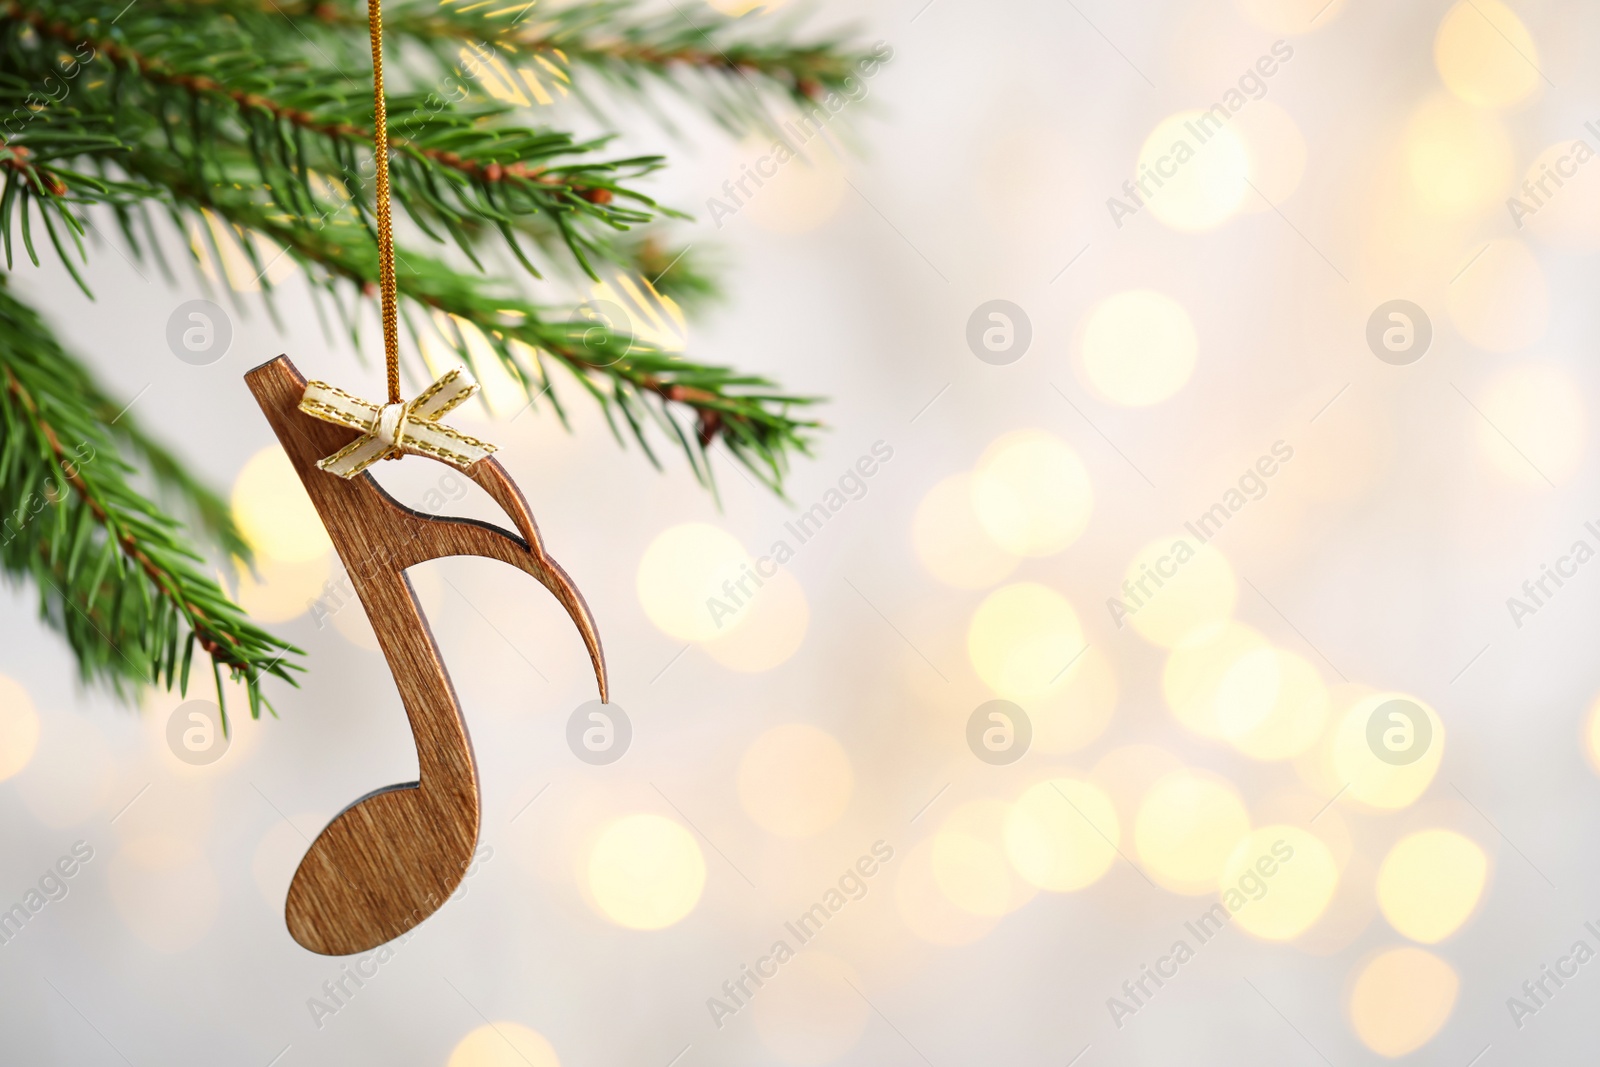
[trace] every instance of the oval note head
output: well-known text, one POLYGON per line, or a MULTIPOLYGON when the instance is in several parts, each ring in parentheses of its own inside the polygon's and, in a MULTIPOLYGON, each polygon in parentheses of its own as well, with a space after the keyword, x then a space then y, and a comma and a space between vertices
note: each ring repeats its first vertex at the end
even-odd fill
POLYGON ((401 506, 366 473, 349 480, 318 470, 316 462, 346 446, 359 432, 315 419, 297 409, 307 382, 282 355, 246 374, 247 382, 308 492, 350 577, 396 681, 418 751, 419 779, 372 792, 345 809, 319 834, 299 866, 287 896, 286 921, 293 938, 305 948, 327 956, 366 952, 410 930, 445 902, 464 878, 476 845, 480 819, 480 795, 472 747, 453 687, 405 572, 407 567, 447 555, 477 555, 497 559, 536 577, 562 603, 579 630, 593 664, 602 701, 608 697, 605 663, 594 621, 579 592, 561 568, 546 555, 526 500, 494 457, 481 460, 466 471, 512 518, 516 534, 480 521, 432 517, 401 506))

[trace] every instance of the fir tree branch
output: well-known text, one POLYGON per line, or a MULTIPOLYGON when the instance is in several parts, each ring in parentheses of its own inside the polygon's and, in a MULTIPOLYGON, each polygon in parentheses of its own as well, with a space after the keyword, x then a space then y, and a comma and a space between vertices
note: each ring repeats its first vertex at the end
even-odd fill
MULTIPOLYGON (((712 485, 707 449, 720 434, 734 458, 780 494, 789 452, 809 453, 809 437, 821 424, 792 416, 791 410, 814 404, 814 398, 782 395, 768 379, 694 362, 584 318, 552 322, 540 306, 511 292, 498 292, 419 252, 397 248, 397 289, 404 301, 470 322, 480 329, 507 370, 525 386, 534 402, 544 397, 565 418, 545 366, 549 359, 562 366, 604 409, 620 439, 622 429, 611 415, 618 415, 653 463, 658 463, 645 434, 646 423, 655 422, 683 447, 698 478, 712 485), (684 411, 687 421, 675 417, 674 408, 684 411)), ((368 298, 377 291, 378 256, 364 229, 348 218, 330 214, 317 228, 305 227, 276 207, 222 182, 206 188, 190 184, 181 166, 137 150, 118 160, 131 176, 151 182, 151 194, 167 189, 187 208, 210 210, 243 230, 260 232, 284 248, 315 277, 351 283, 368 298)), ((462 337, 445 337, 470 366, 472 356, 462 337)))
MULTIPOLYGON (((31 579, 39 590, 42 618, 66 636, 85 680, 102 681, 124 696, 138 683, 186 689, 196 646, 245 684, 253 717, 266 705, 260 684, 268 674, 291 682, 296 666, 285 658, 300 651, 255 627, 199 567, 200 559, 185 543, 180 528, 127 482, 132 469, 115 455, 118 436, 101 421, 103 392, 35 314, 0 286, 0 463, 1 569, 14 579, 31 579)), ((218 701, 226 712, 219 674, 218 701)))
MULTIPOLYGON (((564 411, 544 368, 551 359, 565 368, 603 408, 619 436, 626 430, 656 463, 645 429, 652 422, 682 447, 698 478, 712 484, 706 449, 720 435, 735 458, 780 493, 789 451, 805 452, 816 423, 791 414, 812 400, 779 394, 769 381, 689 361, 586 319, 554 321, 545 308, 513 292, 486 285, 402 244, 397 263, 400 294, 413 304, 470 322, 481 329, 505 366, 536 400, 547 398, 558 415, 564 411)), ((183 136, 149 137, 139 124, 156 121, 145 112, 118 107, 110 115, 124 148, 95 156, 109 170, 97 177, 64 169, 57 159, 29 158, 30 180, 12 174, 6 190, 17 185, 21 230, 26 237, 31 204, 37 202, 45 219, 55 213, 81 229, 72 205, 104 202, 125 211, 141 201, 154 200, 171 208, 208 209, 245 231, 260 232, 285 249, 317 279, 352 283, 358 293, 372 293, 378 278, 376 248, 358 207, 342 197, 316 196, 306 205, 303 187, 296 187, 296 205, 285 205, 250 180, 257 167, 251 147, 219 127, 203 146, 183 136)), ((22 135, 29 142, 111 100, 92 91, 76 96, 77 113, 51 107, 40 114, 22 135)), ((252 241, 240 245, 259 273, 265 271, 252 241)), ((463 337, 446 337, 470 361, 463 337)), ((671 260, 661 270, 677 270, 671 260)))
MULTIPOLYGON (((182 129, 196 152, 237 125, 248 140, 261 184, 276 189, 288 209, 304 210, 311 202, 310 174, 335 175, 357 204, 364 204, 372 150, 370 86, 338 78, 294 55, 284 55, 234 29, 206 40, 175 34, 156 8, 130 16, 113 35, 94 32, 93 4, 5 0, 0 16, 55 42, 105 58, 118 72, 105 86, 83 85, 80 96, 107 92, 124 117, 144 115, 152 128, 145 135, 171 137, 182 129)), ((392 183, 395 198, 424 232, 446 231, 471 258, 473 252, 463 226, 472 221, 497 228, 522 263, 537 276, 515 239, 515 224, 536 215, 556 226, 567 249, 588 270, 587 253, 601 251, 593 232, 625 230, 667 212, 626 183, 659 167, 659 156, 596 161, 585 158, 604 142, 577 142, 565 133, 506 125, 509 108, 499 104, 458 105, 432 94, 390 94, 392 183)), ((13 58, 23 58, 21 47, 12 42, 13 58)))
MULTIPOLYGON (((535 103, 547 103, 584 88, 586 74, 645 100, 653 86, 665 87, 704 105, 719 122, 736 134, 771 128, 767 105, 785 99, 802 108, 834 92, 848 92, 869 54, 844 43, 842 34, 796 42, 798 18, 728 17, 696 6, 693 18, 681 8, 651 13, 637 0, 604 0, 556 5, 530 3, 489 8, 474 3, 395 0, 384 7, 385 35, 423 50, 435 60, 434 81, 445 72, 470 79, 479 67, 496 68, 498 59, 523 79, 535 103)), ((327 30, 317 41, 354 67, 361 65, 367 11, 361 0, 188 0, 188 6, 225 9, 241 18, 292 19, 307 30, 327 30)))

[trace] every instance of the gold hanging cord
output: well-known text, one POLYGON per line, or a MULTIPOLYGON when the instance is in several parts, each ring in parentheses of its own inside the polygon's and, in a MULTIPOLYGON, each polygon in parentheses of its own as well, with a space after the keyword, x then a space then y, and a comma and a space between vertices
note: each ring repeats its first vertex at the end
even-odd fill
POLYGON ((382 37, 381 0, 368 0, 369 31, 373 64, 374 104, 374 138, 376 169, 376 209, 379 252, 381 303, 389 404, 401 403, 400 390, 396 290, 390 196, 387 123, 382 64, 382 37))

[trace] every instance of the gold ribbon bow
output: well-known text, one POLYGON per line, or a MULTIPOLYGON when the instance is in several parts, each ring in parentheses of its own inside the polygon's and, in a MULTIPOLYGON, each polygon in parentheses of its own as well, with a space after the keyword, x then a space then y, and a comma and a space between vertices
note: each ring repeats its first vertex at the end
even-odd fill
POLYGON ((496 450, 494 445, 473 438, 437 421, 472 396, 480 388, 470 372, 458 366, 438 378, 428 389, 411 401, 379 405, 364 401, 322 381, 309 381, 298 409, 320 420, 361 430, 363 435, 334 454, 318 461, 318 468, 348 479, 356 476, 379 459, 410 452, 440 459, 464 470, 496 450))

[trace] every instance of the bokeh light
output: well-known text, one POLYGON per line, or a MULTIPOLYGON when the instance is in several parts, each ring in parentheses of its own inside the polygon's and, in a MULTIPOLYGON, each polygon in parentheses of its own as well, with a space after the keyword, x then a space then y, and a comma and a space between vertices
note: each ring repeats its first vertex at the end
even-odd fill
POLYGON ((941 824, 932 842, 931 861, 934 880, 941 893, 961 910, 986 918, 997 918, 1016 910, 1035 895, 1036 887, 1019 876, 1008 861, 1006 830, 1011 807, 997 800, 986 799, 968 802, 955 809, 941 824))
POLYGON ((759 736, 744 753, 738 769, 738 791, 742 805, 751 819, 768 832, 787 838, 811 837, 833 825, 848 808, 854 782, 850 759, 834 736, 806 723, 790 723, 773 727, 759 736))
POLYGON ((815 230, 837 214, 849 188, 843 164, 832 148, 818 137, 803 146, 804 154, 778 163, 771 139, 746 140, 729 170, 726 178, 735 188, 731 197, 726 187, 713 187, 713 195, 765 231, 793 236, 815 230), (774 171, 773 176, 761 178, 758 170, 774 171))
POLYGON ((1357 700, 1344 714, 1333 742, 1334 777, 1348 784, 1345 796, 1374 808, 1396 809, 1408 806, 1416 800, 1433 780, 1442 759, 1446 730, 1436 710, 1412 695, 1382 691, 1357 700), (1369 744, 1369 722, 1380 707, 1392 700, 1403 700, 1421 709, 1429 724, 1427 747, 1411 763, 1395 764, 1380 758, 1369 744))
POLYGON ((1507 208, 1518 229, 1532 234, 1545 243, 1563 249, 1590 251, 1600 248, 1600 166, 1594 166, 1597 150, 1582 139, 1555 142, 1545 149, 1528 166, 1521 185, 1513 190, 1507 208))
MULTIPOLYGON (((268 623, 285 622, 304 614, 325 595, 325 587, 333 573, 333 554, 325 553, 302 561, 283 561, 263 552, 256 558, 253 569, 236 560, 237 603, 257 622, 268 623)), ((347 598, 355 599, 352 589, 347 598)))
POLYGON ((1596 772, 1600 774, 1600 696, 1592 704, 1583 724, 1582 735, 1582 746, 1591 766, 1596 772))
POLYGON ((446 1067, 559 1067, 560 1061, 551 1043, 538 1031, 513 1021, 501 1020, 482 1025, 467 1033, 453 1048, 446 1067))
POLYGON ((648 618, 663 632, 679 640, 701 642, 715 639, 729 625, 737 624, 738 612, 730 617, 707 605, 712 600, 735 609, 734 599, 742 600, 735 584, 752 562, 738 540, 725 531, 705 523, 688 523, 667 528, 653 539, 640 560, 636 581, 637 596, 648 618))
POLYGON ((1237 602, 1238 588, 1231 564, 1211 542, 1197 544, 1193 537, 1173 535, 1147 543, 1130 561, 1118 593, 1118 623, 1125 622, 1144 638, 1165 649, 1210 638, 1229 619, 1237 602))
POLYGON ((1443 95, 1425 102, 1414 115, 1406 133, 1405 154, 1407 171, 1415 198, 1428 211, 1448 217, 1474 213, 1497 203, 1512 181, 1514 154, 1509 136, 1498 119, 1443 95))
POLYGON ((1504 107, 1524 101, 1540 90, 1539 54, 1533 38, 1517 15, 1500 0, 1460 0, 1442 19, 1434 43, 1435 62, 1442 80, 1452 93, 1471 105, 1492 108, 1504 107))
POLYGON ((1232 127, 1244 146, 1249 162, 1250 180, 1260 195, 1249 195, 1242 201, 1241 210, 1267 212, 1290 197, 1299 186, 1306 169, 1308 150, 1303 133, 1288 112, 1271 100, 1264 99, 1253 102, 1233 117, 1232 127))
POLYGON ((626 816, 613 821, 599 834, 590 854, 588 869, 589 890, 602 913, 617 925, 640 930, 662 929, 679 921, 695 909, 704 887, 706 871, 703 855, 692 833, 677 823, 657 815, 645 813, 626 816))
POLYGON ((1090 645, 1054 684, 1029 698, 1027 710, 1033 729, 1032 751, 1056 755, 1077 751, 1100 737, 1112 719, 1118 703, 1119 685, 1109 657, 1099 647, 1090 645))
POLYGON ((1289 941, 1309 929, 1325 912, 1337 889, 1339 869, 1329 848, 1322 840, 1301 827, 1281 824, 1257 828, 1240 841, 1223 866, 1220 881, 1225 903, 1243 901, 1234 916, 1237 926, 1256 936, 1269 941, 1289 941))
POLYGON ((987 448, 976 465, 972 483, 972 500, 982 528, 1003 549, 1018 556, 1048 556, 1066 549, 1081 535, 1093 510, 1094 496, 1088 474, 1076 452, 1055 436, 1043 430, 1021 430, 1000 437, 987 448))
POLYGON ((1328 717, 1330 697, 1318 671, 1305 657, 1277 648, 1253 648, 1228 667, 1217 689, 1216 702, 1219 732, 1243 754, 1259 760, 1279 760, 1292 758, 1306 751, 1321 737, 1328 717))
MULTIPOLYGON (((928 837, 902 855, 897 850, 897 861, 902 864, 895 877, 894 892, 897 909, 907 928, 919 939, 934 945, 951 947, 971 944, 987 936, 999 921, 999 916, 978 914, 958 906, 944 892, 935 873, 934 856, 936 837, 928 837)), ((998 884, 999 878, 990 878, 991 884, 998 884)))
POLYGON ((1345 0, 1235 0, 1239 11, 1250 21, 1261 28, 1276 33, 1301 34, 1325 28, 1334 21, 1345 5, 1345 0))
MULTIPOLYGON (((704 649, 711 658, 728 669, 746 673, 756 673, 774 668, 789 660, 801 646, 809 628, 810 614, 808 601, 798 580, 786 569, 777 569, 757 586, 747 571, 745 590, 751 591, 737 606, 733 617, 722 616, 725 627, 720 635, 704 644, 704 649)), ((765 564, 764 569, 773 569, 773 564, 765 564)))
POLYGON ((1488 858, 1475 842, 1453 831, 1434 829, 1411 834, 1398 841, 1390 850, 1378 873, 1377 892, 1381 911, 1396 931, 1413 940, 1427 944, 1437 943, 1456 931, 1470 916, 1480 900, 1488 875, 1488 858))
POLYGON ((923 498, 913 517, 911 534, 913 547, 919 561, 929 573, 942 582, 960 589, 983 589, 1005 579, 1017 566, 1019 557, 999 546, 984 530, 974 506, 971 475, 963 473, 948 477, 935 484, 923 498))
POLYGON ((1181 303, 1164 294, 1148 290, 1132 290, 1102 299, 1089 313, 1083 331, 1081 348, 1085 380, 1100 397, 1114 404, 1145 407, 1163 401, 1179 390, 1191 377, 1198 356, 1198 341, 1192 321, 1181 303))
POLYGON ((1530 346, 1545 336, 1550 316, 1550 297, 1542 266, 1524 243, 1508 237, 1491 240, 1477 252, 1447 290, 1447 305, 1453 324, 1465 339, 1476 346, 1492 352, 1513 352, 1530 346))
POLYGON ((1112 800, 1096 786, 1074 778, 1060 777, 1033 784, 1009 810, 1005 827, 1006 853, 1017 872, 1032 885, 1055 892, 1068 892, 1088 886, 1102 877, 1115 861, 1121 836, 1119 821, 1112 800))
POLYGON ((1250 831, 1250 819, 1236 788, 1221 778, 1199 770, 1185 769, 1171 773, 1154 784, 1143 800, 1135 820, 1134 840, 1142 865, 1153 880, 1174 892, 1197 895, 1215 892, 1223 870, 1238 844, 1250 831))
POLYGON ((25 688, 13 680, 0 674, 0 781, 10 778, 27 766, 37 748, 41 730, 39 717, 25 688))
POLYGON ((292 563, 312 561, 332 550, 332 543, 294 468, 281 446, 274 444, 260 450, 246 463, 235 480, 231 500, 233 516, 242 534, 257 552, 282 562, 292 563))
POLYGON ((1566 369, 1552 362, 1524 363, 1495 375, 1473 399, 1483 414, 1473 422, 1480 453, 1496 473, 1512 482, 1543 488, 1570 480, 1580 468, 1587 437, 1587 415, 1581 388, 1566 369))
POLYGON ((1151 213, 1168 226, 1184 231, 1212 230, 1234 216, 1247 196, 1255 196, 1248 186, 1249 155, 1227 120, 1226 109, 1218 105, 1225 118, 1200 110, 1185 110, 1158 122, 1143 144, 1132 180, 1151 213))
POLYGON ((1381 952, 1363 966, 1352 984, 1349 1001, 1350 1021, 1357 1035, 1370 1050, 1387 1057, 1400 1057, 1419 1048, 1434 1037, 1450 1017, 1461 982, 1449 964, 1423 949, 1407 946, 1381 952))
POLYGON ((1166 662, 1162 677, 1163 694, 1174 715, 1185 728, 1203 737, 1226 740, 1219 698, 1233 668, 1253 652, 1270 648, 1266 639, 1250 627, 1230 621, 1220 627, 1201 630, 1193 637, 1175 647, 1166 662))
POLYGON ((1082 631, 1076 614, 1064 597, 1040 583, 1026 582, 1007 585, 990 594, 975 611, 968 628, 967 643, 968 655, 979 677, 996 693, 1011 697, 1026 697, 1045 691, 1058 682, 1085 646, 1082 631))

